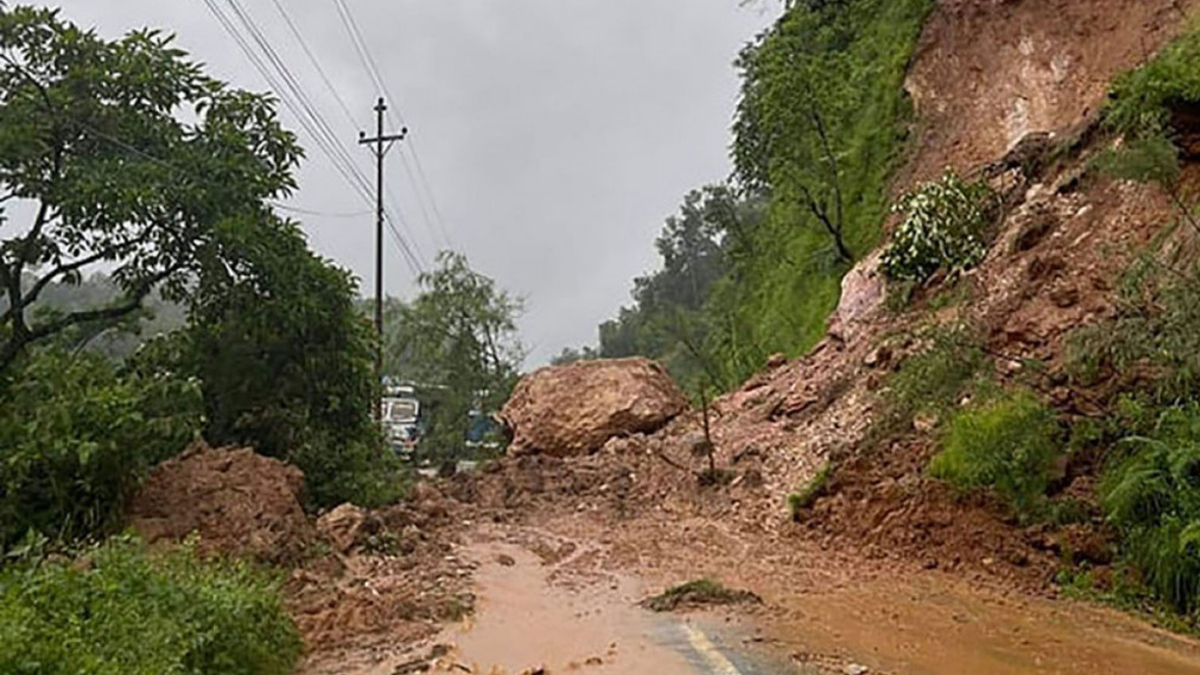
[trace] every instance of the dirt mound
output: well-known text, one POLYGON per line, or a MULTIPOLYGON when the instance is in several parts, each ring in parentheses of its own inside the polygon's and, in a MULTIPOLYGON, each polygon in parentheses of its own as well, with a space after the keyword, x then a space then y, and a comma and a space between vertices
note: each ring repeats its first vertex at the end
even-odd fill
POLYGON ((656 431, 682 412, 688 406, 686 400, 662 367, 646 358, 586 361, 541 369, 522 380, 501 412, 501 416, 513 434, 510 453, 515 455, 539 453, 561 457, 590 454, 600 449, 608 439, 616 436, 656 431))
POLYGON ((442 624, 460 620, 471 612, 475 601, 470 589, 470 576, 475 566, 458 554, 459 532, 464 526, 456 513, 461 507, 434 488, 422 482, 405 502, 379 511, 367 511, 345 504, 320 518, 318 526, 332 548, 326 555, 310 558, 301 568, 294 570, 284 589, 287 605, 305 639, 310 654, 301 672, 312 673, 344 672, 340 663, 342 652, 410 645, 438 633, 442 624))
POLYGON ((825 488, 826 496, 818 499, 810 511, 801 512, 798 527, 824 544, 855 551, 867 559, 912 561, 927 569, 997 578, 1035 592, 1047 586, 1059 562, 1038 540, 1011 520, 1005 508, 985 494, 956 494, 949 486, 920 476, 932 448, 922 441, 896 442, 891 448, 854 459, 836 472, 825 488))
POLYGON ((157 466, 128 506, 129 524, 149 543, 182 541, 194 533, 199 536, 198 550, 204 554, 227 554, 275 563, 286 563, 296 561, 316 537, 300 503, 304 478, 298 469, 279 461, 261 456, 248 449, 213 449, 199 443, 180 455, 157 466))

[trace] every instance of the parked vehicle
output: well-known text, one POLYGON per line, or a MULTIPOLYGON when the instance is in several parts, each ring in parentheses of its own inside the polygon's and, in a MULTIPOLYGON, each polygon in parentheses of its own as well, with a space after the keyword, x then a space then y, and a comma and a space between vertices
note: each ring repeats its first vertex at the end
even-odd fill
POLYGON ((381 412, 380 419, 392 449, 403 458, 411 460, 420 438, 419 425, 421 406, 414 389, 411 385, 393 385, 385 381, 384 386, 384 394, 381 400, 381 412))

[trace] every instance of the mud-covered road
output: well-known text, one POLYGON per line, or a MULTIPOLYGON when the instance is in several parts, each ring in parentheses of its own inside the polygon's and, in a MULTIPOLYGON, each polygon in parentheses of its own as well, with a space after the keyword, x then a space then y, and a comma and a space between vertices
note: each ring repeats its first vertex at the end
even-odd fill
POLYGON ((732 583, 755 581, 758 566, 697 547, 694 561, 663 559, 641 571, 623 564, 603 535, 590 539, 543 528, 511 525, 488 525, 476 527, 453 555, 471 567, 476 600, 473 614, 427 641, 348 653, 305 674, 403 675, 422 672, 451 672, 501 675, 571 673, 673 675, 737 675, 883 673, 923 675, 1049 673, 1099 675, 1200 673, 1200 643, 1162 631, 1124 614, 1081 602, 989 593, 937 576, 866 575, 815 590, 786 570, 771 580, 759 577, 755 589, 764 594, 765 604, 719 608, 683 613, 653 613, 638 604, 670 583, 711 575, 732 583), (798 583, 791 591, 778 585, 779 581, 798 583))

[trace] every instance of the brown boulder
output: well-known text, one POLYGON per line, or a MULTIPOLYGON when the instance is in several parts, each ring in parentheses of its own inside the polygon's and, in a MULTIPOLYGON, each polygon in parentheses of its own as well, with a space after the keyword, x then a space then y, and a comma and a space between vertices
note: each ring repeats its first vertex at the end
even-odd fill
POLYGON ((607 440, 616 436, 655 432, 686 409, 688 402, 662 367, 646 359, 632 359, 583 361, 541 369, 521 380, 500 416, 512 434, 511 455, 542 453, 558 457, 591 454, 601 449, 607 440))
POLYGON ((198 550, 203 555, 232 555, 276 563, 296 561, 314 539, 314 532, 299 501, 304 479, 302 472, 291 465, 258 455, 248 449, 213 449, 199 443, 182 454, 157 466, 128 506, 128 523, 148 543, 181 542, 194 534, 199 535, 198 550))

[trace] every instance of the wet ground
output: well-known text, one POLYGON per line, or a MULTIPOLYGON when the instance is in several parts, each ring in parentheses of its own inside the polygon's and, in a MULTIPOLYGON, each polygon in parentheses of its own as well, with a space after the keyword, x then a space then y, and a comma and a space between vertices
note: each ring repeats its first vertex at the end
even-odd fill
MULTIPOLYGON (((423 672, 492 675, 557 675, 563 673, 674 675, 828 675, 851 673, 906 675, 1015 675, 1029 673, 1072 675, 1200 675, 1200 642, 1155 628, 1132 616, 1087 603, 990 592, 942 575, 851 575, 836 559, 798 552, 786 559, 770 559, 761 552, 716 537, 712 546, 693 536, 688 556, 654 555, 652 568, 632 564, 614 553, 612 532, 479 525, 450 557, 470 571, 476 598, 473 613, 420 644, 392 643, 345 653, 306 667, 304 675, 409 675, 423 672), (733 588, 751 588, 765 598, 765 604, 686 612, 655 613, 640 607, 639 602, 673 584, 703 577, 717 578, 733 588)), ((626 527, 618 540, 641 552, 655 549, 649 540, 633 540, 634 530, 626 527)), ((656 541, 676 550, 662 533, 656 541)))
POLYGON ((753 647, 756 638, 738 624, 710 614, 688 615, 656 614, 640 608, 637 603, 648 593, 635 580, 615 574, 569 569, 571 562, 591 552, 574 550, 568 558, 548 564, 548 560, 515 543, 491 542, 471 546, 468 554, 482 563, 477 572, 479 599, 474 620, 456 630, 448 637, 457 647, 456 656, 478 673, 522 673, 544 668, 547 673, 582 671, 590 673, 653 673, 657 675, 767 675, 800 670, 753 647))

